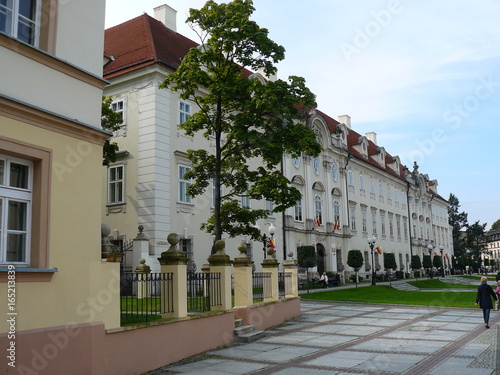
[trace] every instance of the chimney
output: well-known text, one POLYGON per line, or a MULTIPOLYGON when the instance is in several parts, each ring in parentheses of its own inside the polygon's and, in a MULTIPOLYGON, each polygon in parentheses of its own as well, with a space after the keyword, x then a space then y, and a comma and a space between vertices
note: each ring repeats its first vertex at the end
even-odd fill
POLYGON ((340 115, 342 116, 338 116, 339 122, 345 124, 350 130, 351 128, 351 117, 348 115, 340 115))
POLYGON ((175 32, 177 32, 176 27, 176 15, 177 11, 169 6, 165 4, 159 6, 154 8, 154 18, 163 23, 166 27, 175 32))
POLYGON ((373 132, 369 132, 365 134, 365 135, 368 140, 372 142, 376 145, 377 145, 377 133, 373 132))

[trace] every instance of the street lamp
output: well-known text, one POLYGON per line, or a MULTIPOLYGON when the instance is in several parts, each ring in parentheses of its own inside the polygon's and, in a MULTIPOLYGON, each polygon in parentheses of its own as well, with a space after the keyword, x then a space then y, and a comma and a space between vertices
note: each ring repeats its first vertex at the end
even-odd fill
POLYGON ((269 233, 270 233, 270 237, 269 237, 264 233, 261 238, 261 242, 263 243, 264 259, 266 259, 267 251, 267 249, 271 240, 273 240, 273 237, 276 231, 276 227, 271 223, 268 229, 269 233))
POLYGON ((433 277, 433 273, 432 270, 433 266, 432 261, 432 254, 433 246, 434 245, 430 244, 427 246, 431 262, 431 266, 429 270, 429 276, 432 280, 433 277))
MULTIPOLYGON (((268 229, 269 232, 271 236, 270 239, 272 242, 274 239, 274 235, 276 231, 276 227, 271 223, 268 229)), ((276 258, 276 254, 274 251, 273 256, 273 258, 276 258)), ((274 246, 273 244, 273 248, 274 250, 274 246)))
POLYGON ((374 237, 369 237, 367 240, 368 243, 371 250, 372 262, 372 276, 371 285, 376 285, 376 281, 375 280, 376 276, 374 258, 374 244, 375 246, 376 238, 374 237))
POLYGON ((444 260, 443 254, 444 250, 444 246, 442 245, 440 245, 439 248, 441 254, 442 270, 442 276, 444 279, 445 275, 444 260))

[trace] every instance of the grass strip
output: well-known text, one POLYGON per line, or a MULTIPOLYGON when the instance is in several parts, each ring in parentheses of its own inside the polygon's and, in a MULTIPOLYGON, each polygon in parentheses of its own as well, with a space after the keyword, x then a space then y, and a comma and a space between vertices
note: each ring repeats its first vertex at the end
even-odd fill
POLYGON ((469 308, 478 308, 474 305, 476 294, 469 292, 463 292, 443 291, 437 292, 415 291, 401 291, 388 286, 371 286, 367 287, 332 290, 301 295, 301 298, 305 300, 315 300, 355 302, 382 303, 410 305, 469 308))
POLYGON ((407 283, 421 289, 477 289, 478 285, 467 285, 451 283, 447 283, 441 279, 431 279, 427 280, 422 280, 410 281, 407 283))

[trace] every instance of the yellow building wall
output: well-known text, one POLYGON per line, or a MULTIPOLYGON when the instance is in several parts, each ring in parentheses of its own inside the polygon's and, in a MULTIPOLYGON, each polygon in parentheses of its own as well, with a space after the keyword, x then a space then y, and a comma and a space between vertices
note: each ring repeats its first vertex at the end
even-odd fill
MULTIPOLYGON (((16 327, 17 331, 64 325, 104 321, 107 328, 119 327, 119 263, 107 263, 101 261, 101 233, 102 149, 98 140, 86 141, 0 116, 0 135, 52 150, 52 172, 50 192, 49 262, 48 267, 58 269, 50 282, 16 282, 16 308, 17 314, 16 327)), ((8 328, 6 319, 1 319, 0 324, 0 332, 6 332, 8 328)), ((7 284, 0 283, 0 295, 7 296, 7 284)), ((0 303, 0 312, 7 317, 7 303, 0 303)))

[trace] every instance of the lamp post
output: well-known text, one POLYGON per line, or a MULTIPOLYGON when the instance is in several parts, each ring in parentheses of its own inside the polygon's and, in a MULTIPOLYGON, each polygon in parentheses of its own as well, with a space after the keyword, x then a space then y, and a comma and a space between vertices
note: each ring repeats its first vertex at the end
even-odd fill
POLYGON ((429 276, 432 280, 433 276, 432 267, 433 267, 432 260, 432 254, 433 246, 434 245, 430 244, 427 246, 431 262, 431 266, 429 270, 429 276))
POLYGON ((263 243, 264 259, 268 258, 267 257, 267 249, 269 245, 270 241, 274 239, 274 237, 273 237, 276 231, 276 227, 271 223, 268 229, 269 233, 270 233, 270 237, 269 237, 264 233, 261 238, 261 242, 263 243))
POLYGON ((441 254, 442 270, 442 276, 444 279, 445 275, 444 260, 443 254, 444 250, 444 246, 442 245, 440 245, 439 248, 441 254))
POLYGON ((374 247, 376 240, 376 238, 374 237, 369 237, 367 240, 368 243, 371 250, 372 264, 372 276, 371 285, 376 285, 376 280, 375 282, 376 276, 374 258, 374 247))
MULTIPOLYGON (((270 238, 271 241, 274 240, 274 235, 276 231, 276 227, 271 223, 268 229, 269 232, 271 237, 270 238)), ((274 251, 273 255, 273 258, 276 258, 276 253, 274 251)), ((274 250, 274 247, 273 248, 274 250)))

